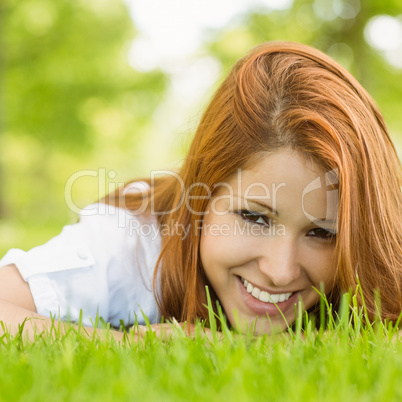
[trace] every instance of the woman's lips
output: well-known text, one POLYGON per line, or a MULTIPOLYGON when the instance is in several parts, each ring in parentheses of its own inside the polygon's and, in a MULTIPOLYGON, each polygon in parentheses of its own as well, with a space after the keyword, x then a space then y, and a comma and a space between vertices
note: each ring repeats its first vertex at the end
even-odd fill
POLYGON ((261 315, 265 316, 267 315, 272 316, 277 315, 281 315, 281 311, 284 315, 284 313, 297 302, 297 298, 300 292, 298 291, 293 293, 289 298, 289 299, 275 304, 270 302, 266 302, 259 300, 246 291, 247 290, 243 283, 241 278, 239 276, 237 279, 238 285, 240 292, 241 297, 246 306, 253 312, 257 315, 261 315))

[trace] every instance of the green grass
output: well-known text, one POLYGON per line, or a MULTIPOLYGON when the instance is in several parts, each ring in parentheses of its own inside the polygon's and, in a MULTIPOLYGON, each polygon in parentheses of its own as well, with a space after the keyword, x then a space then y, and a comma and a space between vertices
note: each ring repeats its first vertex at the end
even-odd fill
POLYGON ((326 328, 314 329, 312 321, 305 316, 298 320, 293 329, 284 334, 260 337, 234 335, 224 324, 223 336, 210 340, 203 336, 202 324, 197 325, 197 334, 191 338, 186 337, 181 329, 176 329, 176 337, 163 340, 148 332, 140 342, 127 341, 119 345, 111 338, 102 340, 97 336, 89 338, 74 329, 63 335, 58 332, 38 334, 34 342, 24 341, 24 330, 14 337, 5 334, 0 341, 0 401, 65 401, 69 400, 82 401, 150 400, 155 401, 240 401, 255 400, 304 401, 308 400, 327 401, 383 401, 402 400, 402 342, 397 340, 397 330, 393 326, 379 322, 369 326, 363 325, 364 309, 342 307, 340 316, 326 314, 326 328))

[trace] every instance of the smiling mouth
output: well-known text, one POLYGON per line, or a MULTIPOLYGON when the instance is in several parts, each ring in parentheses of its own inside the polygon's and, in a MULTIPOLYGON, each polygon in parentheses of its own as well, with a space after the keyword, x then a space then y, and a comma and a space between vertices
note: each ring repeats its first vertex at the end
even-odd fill
POLYGON ((288 293, 276 294, 271 294, 266 291, 262 291, 257 287, 253 285, 243 278, 241 276, 240 279, 248 293, 256 299, 265 303, 278 303, 286 301, 292 296, 293 292, 288 293))

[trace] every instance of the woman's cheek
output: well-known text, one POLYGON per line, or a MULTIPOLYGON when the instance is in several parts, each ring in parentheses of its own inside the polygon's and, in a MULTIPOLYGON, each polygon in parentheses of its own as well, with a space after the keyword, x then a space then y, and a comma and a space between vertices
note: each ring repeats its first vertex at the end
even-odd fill
POLYGON ((335 248, 330 246, 321 245, 314 250, 310 248, 305 247, 301 256, 301 260, 313 284, 318 288, 320 287, 320 283, 324 283, 327 293, 334 285, 336 272, 334 264, 334 260, 336 257, 335 248))
POLYGON ((203 230, 202 235, 200 249, 202 262, 205 268, 206 264, 218 267, 225 267, 227 268, 240 266, 245 264, 254 258, 253 251, 256 249, 255 244, 258 240, 252 236, 248 236, 240 233, 236 233, 233 225, 230 225, 229 230, 222 226, 220 231, 215 231, 212 229, 203 230))

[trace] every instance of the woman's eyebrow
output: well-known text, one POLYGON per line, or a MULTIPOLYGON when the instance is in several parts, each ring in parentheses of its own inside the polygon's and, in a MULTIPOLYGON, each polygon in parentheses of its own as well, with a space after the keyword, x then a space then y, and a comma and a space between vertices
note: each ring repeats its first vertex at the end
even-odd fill
POLYGON ((326 229, 327 229, 329 225, 331 229, 337 230, 337 219, 328 219, 325 218, 321 219, 315 219, 311 221, 314 224, 319 227, 326 229))
POLYGON ((243 196, 236 196, 241 199, 245 202, 247 203, 249 202, 254 203, 268 210, 273 214, 276 216, 279 216, 279 212, 269 205, 264 202, 260 200, 242 197, 243 196))
MULTIPOLYGON (((249 198, 247 198, 240 196, 236 196, 239 198, 248 203, 248 202, 256 204, 270 211, 274 215, 279 217, 279 212, 264 202, 263 201, 249 198)), ((320 227, 324 225, 326 226, 331 225, 329 226, 337 227, 337 219, 318 218, 311 221, 314 224, 320 227)))

